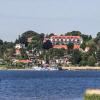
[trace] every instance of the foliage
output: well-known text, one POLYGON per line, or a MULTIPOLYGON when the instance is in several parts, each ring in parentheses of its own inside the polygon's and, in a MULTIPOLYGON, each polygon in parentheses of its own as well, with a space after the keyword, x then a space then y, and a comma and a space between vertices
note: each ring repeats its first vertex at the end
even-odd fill
POLYGON ((100 100, 100 95, 91 95, 87 94, 86 96, 85 94, 84 100, 100 100))
POLYGON ((67 51, 64 49, 59 49, 51 48, 48 53, 48 54, 50 57, 51 58, 60 59, 58 58, 64 57, 64 53, 67 51))
POLYGON ((81 60, 81 52, 77 49, 73 50, 72 58, 73 56, 72 63, 75 64, 79 64, 81 60))
POLYGON ((93 54, 96 50, 96 44, 93 40, 89 40, 91 41, 88 41, 86 45, 88 45, 86 46, 90 48, 89 52, 91 52, 93 54))
POLYGON ((9 57, 13 56, 14 52, 14 43, 13 42, 9 42, 5 41, 3 43, 3 40, 0 40, 0 58, 6 59, 7 58, 11 58, 9 57))
POLYGON ((50 33, 49 36, 50 37, 56 35, 54 33, 50 33))
POLYGON ((86 66, 87 65, 87 61, 85 61, 81 60, 79 64, 79 66, 86 66))
POLYGON ((43 49, 47 49, 47 50, 51 48, 52 48, 53 45, 52 44, 50 40, 47 40, 47 41, 43 43, 43 49))
POLYGON ((28 40, 26 40, 30 37, 36 36, 39 35, 37 32, 31 31, 28 31, 24 32, 20 37, 19 35, 19 40, 18 38, 17 42, 20 41, 18 42, 26 45, 24 46, 28 46, 28 40))
POLYGON ((70 41, 67 45, 69 55, 70 54, 71 54, 73 50, 74 46, 75 45, 71 42, 70 41))
POLYGON ((80 46, 84 51, 86 47, 86 44, 83 40, 83 42, 80 46))
POLYGON ((92 36, 90 35, 81 34, 81 36, 84 42, 87 42, 92 39, 92 36))
POLYGON ((95 66, 96 60, 93 56, 89 56, 88 61, 88 65, 91 66, 95 66))
POLYGON ((26 50, 25 49, 21 49, 21 59, 28 59, 28 57, 26 53, 26 50))
POLYGON ((100 65, 100 51, 99 49, 96 53, 96 57, 98 65, 100 65))
POLYGON ((64 34, 67 36, 80 36, 81 34, 81 32, 79 31, 71 31, 73 32, 68 32, 64 34))
POLYGON ((96 44, 97 49, 100 49, 100 31, 99 33, 98 31, 97 36, 94 40, 94 41, 96 44))
MULTIPOLYGON (((71 42, 70 41, 67 45, 66 43, 68 49, 67 50, 63 49, 57 49, 53 48, 52 42, 49 40, 47 40, 47 41, 43 43, 44 38, 45 34, 43 33, 40 34, 36 32, 32 31, 27 31, 23 33, 19 36, 19 38, 13 43, 14 42, 10 42, 4 41, 0 39, 0 58, 3 58, 6 62, 10 62, 10 60, 14 55, 14 51, 15 51, 14 47, 16 43, 20 43, 25 44, 25 48, 22 48, 21 50, 21 54, 20 56, 16 56, 16 58, 21 59, 28 59, 28 54, 27 56, 26 51, 32 51, 32 50, 34 51, 32 55, 35 55, 41 51, 41 52, 38 57, 40 59, 44 59, 46 58, 48 60, 64 58, 65 55, 71 56, 71 61, 73 65, 77 65, 77 64, 81 66, 87 66, 85 65, 94 66, 96 62, 99 63, 100 63, 100 32, 98 32, 96 38, 92 38, 92 36, 90 35, 83 34, 79 31, 74 31, 65 33, 66 36, 81 36, 83 40, 83 42, 80 47, 84 50, 79 51, 81 50, 76 50, 72 49, 74 48, 74 44, 71 42), (88 52, 86 52, 84 51, 86 47, 88 47, 90 48, 88 52), (30 42, 28 42, 28 38, 32 38, 32 41, 30 42)), ((52 33, 51 34, 47 34, 48 39, 49 38, 54 35, 56 34, 52 33)))

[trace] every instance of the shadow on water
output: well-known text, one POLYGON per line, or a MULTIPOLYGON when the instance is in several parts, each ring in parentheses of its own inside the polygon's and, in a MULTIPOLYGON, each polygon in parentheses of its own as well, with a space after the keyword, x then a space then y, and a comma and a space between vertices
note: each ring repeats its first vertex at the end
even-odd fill
POLYGON ((93 70, 93 71, 88 70, 86 71, 33 71, 29 70, 25 71, 12 71, 8 70, 6 71, 0 71, 0 82, 2 79, 6 79, 7 77, 7 79, 20 78, 71 78, 80 77, 78 78, 82 77, 80 78, 85 77, 83 78, 87 77, 86 78, 100 77, 100 71, 93 70))

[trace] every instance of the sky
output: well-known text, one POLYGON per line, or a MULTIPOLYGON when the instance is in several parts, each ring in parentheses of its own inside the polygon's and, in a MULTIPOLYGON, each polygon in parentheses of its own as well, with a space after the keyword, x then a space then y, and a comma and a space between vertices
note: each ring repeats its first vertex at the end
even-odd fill
POLYGON ((96 36, 97 32, 99 32, 100 30, 100 0, 0 0, 0 39, 2 39, 6 41, 14 41, 18 36, 19 35, 26 31, 31 30, 35 31, 39 33, 48 33, 63 34, 67 32, 74 31, 80 31, 84 34, 89 34, 93 36, 96 36))

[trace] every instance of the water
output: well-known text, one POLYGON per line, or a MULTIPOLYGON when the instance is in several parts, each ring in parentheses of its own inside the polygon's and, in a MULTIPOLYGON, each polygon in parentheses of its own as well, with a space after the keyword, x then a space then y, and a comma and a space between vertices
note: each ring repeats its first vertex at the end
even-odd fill
POLYGON ((100 88, 100 71, 53 71, 49 72, 45 71, 40 72, 32 71, 0 71, 0 100, 83 100, 84 92, 87 88, 100 88))

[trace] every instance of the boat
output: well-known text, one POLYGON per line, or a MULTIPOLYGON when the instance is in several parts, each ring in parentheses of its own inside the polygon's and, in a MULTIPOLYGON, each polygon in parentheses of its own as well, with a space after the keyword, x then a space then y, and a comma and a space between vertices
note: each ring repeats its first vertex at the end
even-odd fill
POLYGON ((60 70, 56 67, 49 67, 48 70, 53 71, 60 70))
POLYGON ((47 69, 41 67, 35 66, 36 67, 32 67, 33 70, 38 71, 43 71, 47 69))
POLYGON ((55 71, 60 69, 56 67, 40 67, 36 66, 31 68, 33 69, 31 70, 38 71, 55 71))

